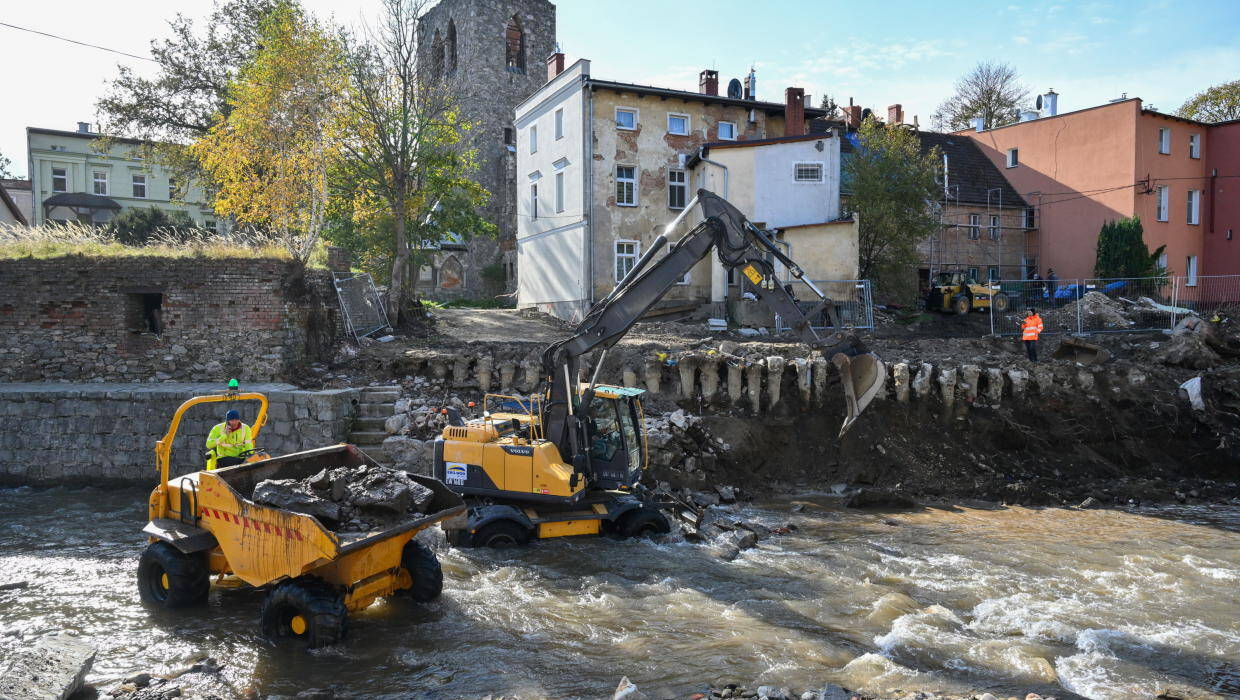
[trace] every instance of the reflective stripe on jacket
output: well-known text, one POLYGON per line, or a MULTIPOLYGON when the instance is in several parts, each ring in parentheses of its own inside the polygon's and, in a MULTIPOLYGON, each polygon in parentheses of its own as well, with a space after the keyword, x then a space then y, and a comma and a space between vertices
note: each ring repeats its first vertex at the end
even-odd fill
POLYGON ((250 427, 242 422, 239 428, 231 433, 227 431, 227 422, 218 424, 212 428, 206 441, 206 448, 214 449, 218 457, 238 457, 241 453, 254 447, 250 427))
POLYGON ((1043 330, 1043 324, 1040 316, 1034 315, 1024 319, 1021 325, 1023 333, 1022 338, 1027 341, 1037 340, 1039 335, 1043 330))

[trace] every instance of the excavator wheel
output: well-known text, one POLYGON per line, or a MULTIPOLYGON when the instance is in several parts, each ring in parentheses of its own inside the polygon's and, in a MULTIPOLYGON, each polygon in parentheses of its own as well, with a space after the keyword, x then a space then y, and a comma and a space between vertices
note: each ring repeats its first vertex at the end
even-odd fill
POLYGON ((620 516, 615 523, 614 531, 623 538, 649 538, 657 535, 669 533, 671 529, 669 521, 663 513, 656 509, 645 507, 641 507, 630 511, 620 516))
POLYGON ((429 602, 440 596, 443 586, 443 574, 441 566, 434 552, 427 545, 411 539, 403 548, 401 564, 412 580, 412 585, 408 588, 400 590, 396 593, 418 602, 429 602))
POLYGON ((348 614, 341 594, 323 580, 308 576, 295 579, 282 581, 270 590, 262 603, 261 614, 261 626, 264 636, 276 640, 291 639, 304 642, 310 649, 332 645, 344 639, 348 631, 348 614))
POLYGON ((491 522, 479 529, 469 537, 470 542, 468 546, 479 547, 504 548, 522 546, 528 542, 530 535, 529 530, 514 520, 502 519, 491 522))
POLYGON ((138 583, 140 596, 143 602, 167 608, 178 608, 200 603, 206 600, 210 586, 209 573, 202 554, 185 554, 166 542, 158 541, 149 545, 140 557, 138 569, 138 583))

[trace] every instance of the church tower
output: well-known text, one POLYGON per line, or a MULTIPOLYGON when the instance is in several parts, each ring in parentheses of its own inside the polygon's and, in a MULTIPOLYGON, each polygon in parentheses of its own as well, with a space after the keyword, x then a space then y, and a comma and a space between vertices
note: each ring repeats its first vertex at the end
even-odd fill
MULTIPOLYGON (((547 0, 441 0, 419 20, 418 74, 444 83, 460 112, 461 118, 476 125, 466 137, 469 147, 476 151, 478 168, 472 177, 492 194, 482 215, 498 227, 497 239, 473 239, 463 251, 443 251, 434 280, 435 296, 474 296, 515 290, 516 276, 515 238, 517 226, 515 135, 512 122, 515 107, 547 81, 546 59, 555 51, 555 6, 547 0)), ((418 287, 430 292, 429 285, 421 281, 418 287)))

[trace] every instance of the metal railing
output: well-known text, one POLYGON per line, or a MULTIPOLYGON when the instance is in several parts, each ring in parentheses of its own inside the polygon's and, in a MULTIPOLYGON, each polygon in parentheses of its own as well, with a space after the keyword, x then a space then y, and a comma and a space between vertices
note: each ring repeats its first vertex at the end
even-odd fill
MULTIPOLYGON (((846 328, 859 329, 872 329, 874 325, 872 294, 872 286, 870 280, 813 280, 813 284, 819 288, 828 298, 842 326, 846 328)), ((787 283, 790 293, 796 298, 798 307, 805 313, 810 313, 821 302, 805 282, 793 279, 787 283)), ((829 317, 825 309, 821 309, 810 317, 811 327, 816 330, 823 330, 831 328, 829 317)), ((777 313, 775 319, 775 329, 777 333, 792 329, 777 313)))
POLYGON ((1005 311, 996 311, 990 314, 991 335, 1016 335, 1020 333, 1020 325, 1029 307, 1036 308, 1043 321, 1044 334, 1078 333, 1079 324, 1077 303, 1081 295, 1081 286, 1078 280, 1001 280, 990 283, 992 289, 997 288, 992 297, 993 308, 1007 307, 1005 311))
POLYGON ((1174 278, 1172 312, 1173 324, 1190 312, 1209 318, 1219 312, 1227 312, 1232 316, 1240 315, 1240 275, 1222 275, 1200 276, 1180 276, 1174 278))

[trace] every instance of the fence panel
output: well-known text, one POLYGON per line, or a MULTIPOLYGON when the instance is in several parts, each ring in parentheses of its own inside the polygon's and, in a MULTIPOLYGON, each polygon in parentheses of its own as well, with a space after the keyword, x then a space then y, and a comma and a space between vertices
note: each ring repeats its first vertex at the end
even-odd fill
POLYGON ((1174 313, 1176 322, 1188 312, 1195 313, 1207 318, 1218 312, 1224 312, 1233 317, 1240 316, 1240 275, 1218 275, 1216 276, 1197 276, 1193 278, 1181 276, 1175 278, 1174 313))
POLYGON ((1174 325, 1173 316, 1174 279, 1166 277, 1141 278, 1083 279, 1083 294, 1080 303, 1080 333, 1102 333, 1168 330, 1174 325))
POLYGON ((1078 332, 1078 303, 1083 290, 1080 281, 1075 279, 1053 280, 1001 280, 990 285, 998 288, 994 295, 993 306, 1003 305, 998 300, 1001 294, 1007 300, 1007 311, 991 313, 992 334, 1004 336, 1019 335, 1021 331, 1021 323, 1026 316, 1028 307, 1035 308, 1042 319, 1045 334, 1068 334, 1078 332))
POLYGON ((370 274, 333 273, 334 283, 340 302, 347 330, 357 340, 389 327, 387 316, 382 300, 375 287, 370 274))
MULTIPOLYGON (((816 280, 812 283, 829 298, 842 326, 846 328, 861 329, 873 329, 874 323, 872 297, 872 289, 870 280, 816 280)), ((788 282, 789 289, 803 312, 810 313, 820 300, 805 282, 795 279, 788 282)), ((811 327, 817 331, 831 328, 829 316, 824 308, 810 317, 811 327)), ((775 319, 776 333, 792 328, 777 314, 775 319)))

